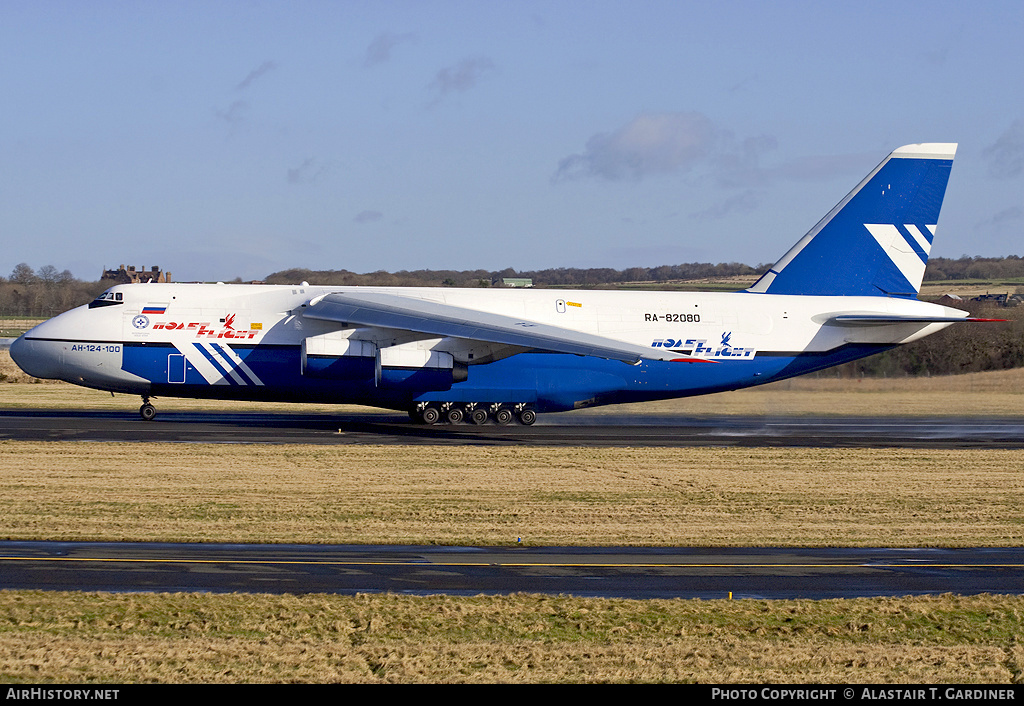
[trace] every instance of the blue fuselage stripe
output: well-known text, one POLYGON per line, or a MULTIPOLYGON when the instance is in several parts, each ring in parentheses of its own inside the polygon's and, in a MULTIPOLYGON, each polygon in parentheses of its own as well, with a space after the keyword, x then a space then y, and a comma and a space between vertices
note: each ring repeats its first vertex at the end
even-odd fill
POLYGON ((211 343, 210 345, 215 349, 226 362, 232 365, 232 370, 243 380, 244 384, 249 385, 257 384, 252 380, 250 376, 246 374, 242 367, 234 363, 230 353, 219 343, 211 343))
MULTIPOLYGON (((276 345, 238 347, 233 350, 264 384, 238 383, 212 352, 195 343, 202 354, 231 384, 213 384, 191 374, 185 384, 177 383, 163 394, 225 398, 348 403, 404 408, 417 401, 486 402, 524 402, 536 404, 538 411, 560 411, 589 405, 674 398, 742 388, 791 377, 880 352, 889 346, 848 344, 831 351, 816 353, 758 351, 753 358, 721 359, 712 363, 645 361, 635 366, 599 358, 547 353, 525 353, 483 365, 469 366, 467 380, 444 385, 436 375, 386 375, 378 384, 372 376, 356 375, 341 366, 334 375, 321 378, 301 374, 300 347, 276 345)), ((167 381, 167 346, 157 344, 140 347, 126 345, 123 369, 153 383, 154 395, 167 381)), ((231 371, 243 375, 235 365, 231 371)))
POLYGON ((229 371, 224 368, 212 353, 207 350, 199 343, 193 343, 194 347, 214 366, 224 379, 228 381, 230 385, 236 385, 238 384, 230 374, 229 371))

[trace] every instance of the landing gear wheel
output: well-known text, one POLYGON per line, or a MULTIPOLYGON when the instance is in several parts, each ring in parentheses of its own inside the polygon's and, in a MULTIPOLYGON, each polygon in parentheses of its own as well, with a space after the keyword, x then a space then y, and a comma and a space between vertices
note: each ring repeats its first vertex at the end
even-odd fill
POLYGON ((424 424, 431 425, 438 423, 441 417, 440 411, 437 407, 431 406, 427 406, 420 413, 420 417, 424 424))
POLYGON ((469 416, 473 424, 481 425, 486 423, 489 415, 486 409, 482 407, 476 407, 471 412, 469 416))
POLYGON ((465 415, 462 408, 454 405, 447 410, 445 416, 446 422, 453 425, 462 423, 465 415))
POLYGON ((154 419, 156 415, 156 410, 154 406, 146 401, 139 409, 140 417, 145 421, 150 421, 154 419))
POLYGON ((512 422, 514 416, 512 411, 506 407, 502 407, 494 412, 494 417, 496 422, 501 425, 506 425, 512 422))
POLYGON ((524 425, 532 425, 536 421, 537 415, 535 411, 529 408, 525 408, 519 412, 518 417, 519 422, 524 425))

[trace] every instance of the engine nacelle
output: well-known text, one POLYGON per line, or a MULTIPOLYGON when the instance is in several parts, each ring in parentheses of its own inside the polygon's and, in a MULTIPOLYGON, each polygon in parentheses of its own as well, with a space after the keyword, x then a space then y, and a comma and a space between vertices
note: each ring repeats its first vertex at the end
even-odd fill
POLYGON ((376 345, 368 341, 343 337, 336 333, 305 338, 302 342, 301 351, 301 371, 303 376, 315 378, 337 380, 373 380, 377 377, 378 363, 378 350, 376 345))
POLYGON ((461 364, 457 366, 451 354, 422 347, 422 342, 416 342, 379 349, 380 371, 378 385, 383 388, 405 388, 419 390, 443 391, 449 389, 454 382, 465 380, 467 376, 466 367, 461 364))
POLYGON ((362 382, 389 389, 408 389, 414 391, 446 391, 456 382, 464 381, 468 376, 468 367, 455 361, 449 352, 431 350, 430 345, 436 341, 416 341, 382 348, 370 341, 348 338, 337 332, 303 339, 301 355, 302 374, 307 377, 362 382))

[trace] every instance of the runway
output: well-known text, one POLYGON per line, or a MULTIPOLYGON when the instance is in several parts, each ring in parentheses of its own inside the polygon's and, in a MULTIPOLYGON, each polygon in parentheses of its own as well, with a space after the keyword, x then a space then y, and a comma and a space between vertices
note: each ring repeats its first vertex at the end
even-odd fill
POLYGON ((1017 417, 900 417, 716 416, 581 414, 572 413, 541 415, 535 426, 461 425, 414 425, 405 415, 394 413, 349 414, 345 415, 248 412, 161 412, 155 421, 143 422, 135 412, 31 409, 0 409, 0 439, 20 440, 154 442, 453 445, 615 446, 677 447, 698 446, 884 447, 983 448, 1024 449, 1024 421, 1017 417))
POLYGON ((1024 548, 958 549, 587 548, 376 546, 1 542, 0 547, 0 589, 26 589, 134 592, 230 592, 346 594, 388 592, 416 595, 442 594, 465 595, 534 592, 592 597, 644 599, 660 598, 813 599, 953 593, 1024 593, 1024 548))

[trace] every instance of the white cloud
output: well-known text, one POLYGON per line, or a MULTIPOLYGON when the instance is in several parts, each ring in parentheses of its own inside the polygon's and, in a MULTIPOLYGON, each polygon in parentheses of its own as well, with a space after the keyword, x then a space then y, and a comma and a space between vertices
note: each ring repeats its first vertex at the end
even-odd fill
POLYGON ((758 195, 752 190, 748 189, 724 200, 720 203, 698 212, 692 213, 691 218, 701 221, 722 219, 736 213, 745 214, 754 211, 758 206, 760 202, 758 195))
POLYGON ((977 223, 975 227, 980 230, 985 231, 1001 231, 1005 229, 1019 229, 1021 220, 1024 220, 1024 210, 1018 206, 1010 206, 977 223))
POLYGON ((266 61, 254 70, 250 71, 248 75, 236 86, 236 90, 244 90, 248 88, 256 81, 268 73, 276 69, 278 65, 272 61, 266 61))
POLYGON ((225 122, 233 128, 236 128, 242 124, 249 110, 249 106, 247 102, 240 100, 235 100, 225 109, 216 109, 216 116, 225 122))
POLYGON ((998 179, 1013 178, 1019 176, 1024 170, 1024 120, 1016 120, 1011 125, 994 143, 983 151, 984 158, 989 161, 989 175, 998 179))
POLYGON ((430 87, 435 96, 433 103, 437 103, 451 93, 468 91, 477 85, 484 76, 495 70, 495 64, 488 58, 482 57, 464 59, 455 65, 441 69, 437 74, 430 87))
POLYGON ((311 184, 316 182, 325 174, 329 171, 330 165, 320 163, 316 158, 306 158, 299 166, 287 170, 287 180, 289 184, 296 185, 311 184))
POLYGON ((753 209, 759 200, 753 189, 762 189, 780 181, 820 181, 859 172, 875 156, 860 154, 822 155, 793 159, 781 164, 764 165, 765 156, 778 148, 777 138, 765 134, 739 138, 730 130, 718 126, 701 112, 644 113, 613 132, 595 134, 587 141, 585 151, 561 159, 553 178, 555 182, 579 179, 631 180, 635 181, 654 176, 691 172, 721 188, 743 190, 717 206, 692 215, 698 218, 716 218, 725 213, 753 209))
POLYGON ((373 210, 365 210, 357 214, 353 220, 357 223, 362 224, 380 221, 383 217, 383 213, 373 210))
POLYGON ((709 118, 698 112, 642 114, 614 132, 597 134, 588 139, 584 153, 571 155, 561 160, 554 177, 555 181, 594 177, 612 180, 630 179, 638 180, 649 176, 689 170, 710 158, 717 150, 722 135, 709 118))
POLYGON ((364 61, 364 67, 368 68, 382 64, 390 61, 393 49, 401 44, 415 41, 416 37, 413 33, 398 34, 392 33, 382 33, 375 38, 370 44, 367 49, 364 61))

